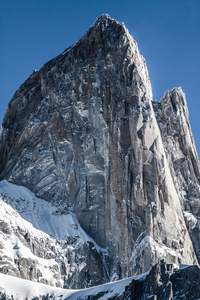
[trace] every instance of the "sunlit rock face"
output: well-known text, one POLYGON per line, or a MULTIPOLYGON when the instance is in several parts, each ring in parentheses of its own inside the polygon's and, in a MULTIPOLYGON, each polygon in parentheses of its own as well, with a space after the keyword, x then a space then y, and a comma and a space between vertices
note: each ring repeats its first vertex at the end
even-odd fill
POLYGON ((72 210, 82 227, 101 247, 108 249, 107 270, 111 279, 117 279, 143 272, 163 258, 169 263, 183 263, 192 264, 197 263, 198 250, 200 245, 199 235, 199 163, 189 124, 186 103, 182 92, 179 88, 166 93, 161 103, 153 102, 152 91, 145 60, 140 54, 137 45, 123 24, 112 19, 107 15, 102 15, 77 43, 43 66, 40 71, 34 72, 18 90, 9 104, 3 121, 1 133, 0 155, 1 179, 5 179, 16 184, 26 186, 38 196, 57 206, 58 213, 65 214, 72 210))
POLYGON ((175 88, 171 91, 167 91, 164 95, 160 102, 154 102, 153 105, 156 113, 156 117, 159 125, 166 154, 175 187, 178 194, 179 200, 185 219, 186 225, 192 239, 198 261, 200 261, 200 253, 199 249, 200 241, 200 227, 199 222, 200 218, 200 188, 199 184, 200 180, 200 176, 199 161, 189 121, 189 116, 185 96, 180 88, 175 88))

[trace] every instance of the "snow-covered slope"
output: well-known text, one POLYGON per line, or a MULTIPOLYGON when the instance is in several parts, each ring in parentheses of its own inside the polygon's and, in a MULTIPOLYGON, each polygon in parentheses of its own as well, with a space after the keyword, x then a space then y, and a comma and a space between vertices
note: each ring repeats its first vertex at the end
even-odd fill
POLYGON ((41 230, 46 233, 50 236, 55 238, 64 239, 68 237, 72 238, 76 238, 78 242, 82 243, 85 242, 92 241, 99 250, 103 250, 89 237, 81 227, 78 222, 74 214, 70 213, 61 215, 57 214, 56 207, 50 203, 46 201, 35 196, 28 188, 10 183, 6 180, 0 181, 0 194, 3 200, 19 213, 22 218, 29 222, 37 229, 41 230))
MULTIPOLYGON (((47 295, 52 298, 56 300, 56 299, 61 300, 68 299, 72 300, 83 299, 87 296, 93 295, 94 296, 102 292, 102 297, 97 298, 103 300, 117 295, 120 296, 124 291, 126 286, 129 285, 133 278, 131 278, 98 286, 92 288, 81 290, 69 290, 58 288, 53 287, 38 283, 16 278, 8 275, 0 274, 0 293, 4 293, 8 296, 13 296, 15 300, 22 300, 26 299, 29 300, 35 297, 45 296, 47 295)), ((134 278, 137 279, 139 278, 144 279, 147 273, 140 276, 135 276, 134 278)))
POLYGON ((0 253, 1 257, 0 264, 0 272, 56 286, 65 287, 76 287, 76 280, 80 274, 86 272, 87 268, 87 251, 91 248, 91 254, 99 255, 103 259, 106 254, 106 250, 99 247, 84 231, 81 227, 73 214, 69 213, 65 215, 57 215, 55 207, 43 200, 38 198, 31 192, 27 188, 9 183, 5 180, 0 183, 0 253))
POLYGON ((193 266, 165 264, 163 261, 153 267, 151 271, 145 273, 134 277, 82 290, 69 290, 52 287, 46 285, 17 278, 2 274, 0 274, 0 300, 32 300, 45 300, 51 299, 58 300, 62 300, 66 299, 71 300, 107 300, 128 300, 132 299, 136 300, 155 299, 161 300, 178 299, 200 299, 200 270, 197 266, 193 266))

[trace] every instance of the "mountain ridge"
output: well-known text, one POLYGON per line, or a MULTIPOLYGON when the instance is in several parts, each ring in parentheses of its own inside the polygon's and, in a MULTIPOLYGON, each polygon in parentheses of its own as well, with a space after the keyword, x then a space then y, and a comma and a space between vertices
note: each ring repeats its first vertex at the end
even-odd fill
MULTIPOLYGON (((85 287, 115 279, 125 278, 147 271, 163 258, 169 264, 196 264, 200 261, 199 216, 200 205, 199 162, 189 122, 187 106, 184 94, 180 88, 175 88, 171 91, 166 92, 161 102, 153 101, 152 89, 145 60, 140 54, 136 43, 123 24, 112 19, 107 15, 102 15, 78 42, 47 63, 38 71, 33 73, 14 95, 6 111, 2 126, 0 140, 0 179, 28 188, 39 198, 46 200, 55 208, 58 215, 63 216, 73 213, 81 227, 94 242, 107 251, 107 255, 97 255, 95 245, 82 245, 79 251, 85 255, 85 270, 80 277, 76 287, 82 284, 81 278, 86 278, 84 282, 85 287), (91 278, 94 273, 102 274, 99 280, 91 278)), ((64 278, 64 286, 70 285, 67 272, 62 270, 64 278)))

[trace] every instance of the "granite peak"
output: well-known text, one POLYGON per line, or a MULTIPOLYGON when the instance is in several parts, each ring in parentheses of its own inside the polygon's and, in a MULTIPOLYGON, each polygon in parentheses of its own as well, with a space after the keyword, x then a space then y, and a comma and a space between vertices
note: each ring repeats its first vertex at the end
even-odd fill
MULTIPOLYGON (((38 214, 36 225, 40 228, 40 222, 45 214, 45 210, 39 210, 37 204, 41 201, 42 207, 52 212, 52 218, 61 220, 69 227, 77 231, 77 235, 61 237, 56 235, 58 231, 54 230, 55 238, 59 239, 58 248, 50 237, 52 231, 47 231, 44 239, 48 252, 41 252, 42 247, 33 230, 33 237, 25 236, 23 227, 17 236, 34 255, 48 260, 50 255, 55 258, 56 265, 51 271, 55 276, 45 283, 71 288, 82 288, 139 274, 147 271, 164 259, 167 264, 200 264, 200 166, 189 122, 187 105, 184 93, 179 87, 166 92, 160 102, 153 100, 152 90, 145 59, 140 55, 137 44, 123 24, 112 19, 106 14, 100 17, 78 42, 58 56, 45 64, 40 70, 32 74, 14 95, 7 108, 0 133, 0 175, 3 199, 21 214, 23 218, 28 218, 23 209, 23 196, 13 200, 5 188, 6 184, 14 185, 18 195, 24 186, 29 190, 27 203, 33 208, 33 219, 38 214), (57 282, 54 272, 57 267, 59 275, 57 282), (70 263, 75 266, 68 271, 70 263), (60 252, 62 258, 57 259, 60 252)), ((23 255, 13 263, 12 275, 42 282, 45 276, 42 263, 37 265, 37 258, 33 258, 33 268, 30 275, 31 266, 23 255), (21 265, 29 272, 20 272, 21 265)), ((7 225, 4 219, 0 230, 5 233, 7 225)), ((13 235, 17 228, 8 226, 13 235)))

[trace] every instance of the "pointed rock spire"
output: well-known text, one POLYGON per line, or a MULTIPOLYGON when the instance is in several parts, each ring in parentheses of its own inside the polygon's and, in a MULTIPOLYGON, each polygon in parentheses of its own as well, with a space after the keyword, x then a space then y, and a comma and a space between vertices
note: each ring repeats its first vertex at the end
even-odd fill
MULTIPOLYGON (((183 216, 185 191, 179 192, 176 185, 177 181, 172 169, 172 165, 168 152, 168 145, 164 139, 162 116, 166 112, 152 107, 152 91, 145 60, 140 54, 136 43, 130 35, 124 25, 112 19, 107 15, 102 15, 74 46, 46 64, 40 71, 32 75, 16 93, 10 103, 5 117, 1 138, 0 155, 1 177, 20 185, 26 186, 38 196, 48 201, 52 201, 60 214, 74 211, 82 227, 100 246, 108 249, 109 259, 109 272, 111 276, 116 273, 120 277, 126 277, 147 270, 164 255, 168 262, 193 264, 197 262, 197 257, 183 216)), ((172 133, 173 141, 180 159, 174 162, 174 170, 179 162, 182 174, 179 182, 183 182, 187 168, 191 170, 186 187, 192 186, 193 173, 199 175, 195 161, 195 155, 190 162, 180 150, 177 139, 180 135, 180 126, 173 126, 172 133)), ((172 98, 160 102, 158 106, 171 104, 166 109, 170 114, 176 112, 179 99, 172 93, 172 98)), ((195 250, 199 247, 200 242, 197 238, 195 250)), ((198 192, 198 182, 195 180, 196 191, 198 192)), ((96 267, 101 265, 95 262, 96 267)), ((183 142, 187 144, 187 139, 183 142)))

